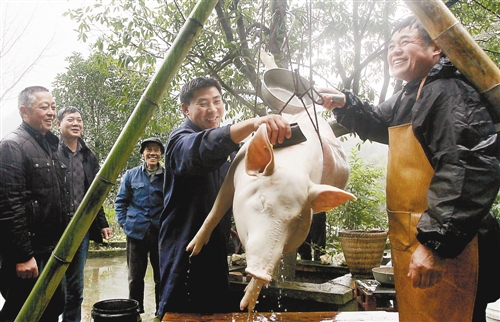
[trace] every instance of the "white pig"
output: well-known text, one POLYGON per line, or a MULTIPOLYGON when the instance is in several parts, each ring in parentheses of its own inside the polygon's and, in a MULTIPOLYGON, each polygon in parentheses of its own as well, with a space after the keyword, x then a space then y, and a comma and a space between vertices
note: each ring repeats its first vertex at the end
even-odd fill
POLYGON ((321 142, 306 111, 293 115, 282 114, 290 123, 297 122, 308 141, 287 147, 274 149, 268 138, 265 124, 261 125, 252 138, 245 143, 236 156, 222 185, 213 207, 199 231, 187 247, 187 251, 191 251, 195 256, 208 241, 212 231, 229 208, 233 205, 233 214, 238 234, 245 249, 247 264, 246 273, 253 277, 245 290, 245 295, 239 304, 241 310, 248 306, 248 311, 253 311, 261 288, 269 284, 275 267, 280 260, 283 253, 291 252, 304 242, 310 228, 313 213, 327 211, 356 197, 342 190, 347 183, 349 172, 348 163, 344 152, 328 123, 323 118, 318 118, 321 142))

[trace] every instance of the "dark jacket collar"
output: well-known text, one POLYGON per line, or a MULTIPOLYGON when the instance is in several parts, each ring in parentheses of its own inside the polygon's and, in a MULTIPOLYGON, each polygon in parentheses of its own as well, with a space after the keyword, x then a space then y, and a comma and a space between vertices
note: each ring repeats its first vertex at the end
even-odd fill
POLYGON ((437 63, 433 66, 427 77, 430 78, 458 78, 463 77, 462 75, 446 56, 441 56, 437 63))
POLYGON ((192 122, 189 118, 190 117, 186 117, 184 123, 183 121, 182 127, 186 127, 191 129, 195 131, 195 132, 199 132, 203 130, 201 129, 192 122))
MULTIPOLYGON (((433 81, 437 79, 452 78, 459 78, 467 82, 468 82, 465 78, 451 62, 446 56, 441 56, 437 63, 433 66, 428 74, 425 82, 426 84, 433 81)), ((418 89, 420 85, 422 79, 418 78, 407 83, 404 87, 403 92, 407 95, 418 89)))
MULTIPOLYGON (((162 174, 163 172, 163 168, 161 164, 159 163, 158 162, 158 167, 156 173, 157 174, 162 174)), ((146 172, 148 171, 146 162, 143 162, 142 165, 142 171, 146 172)))
MULTIPOLYGON (((78 143, 80 144, 81 148, 81 152, 84 153, 90 150, 83 139, 80 136, 78 139, 78 143)), ((67 146, 64 142, 62 136, 60 136, 59 139, 59 145, 62 147, 67 147, 67 146)))
POLYGON ((21 125, 22 128, 31 136, 43 147, 44 145, 42 140, 45 138, 45 139, 53 149, 57 149, 57 148, 59 141, 58 137, 55 135, 50 131, 49 131, 44 135, 43 135, 38 131, 33 128, 27 123, 24 120, 21 125))

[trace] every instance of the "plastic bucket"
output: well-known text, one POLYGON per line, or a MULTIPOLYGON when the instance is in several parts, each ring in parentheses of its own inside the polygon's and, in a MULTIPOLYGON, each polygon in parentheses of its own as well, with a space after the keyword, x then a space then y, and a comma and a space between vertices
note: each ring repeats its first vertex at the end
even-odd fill
POLYGON ((112 321, 129 322, 141 322, 142 320, 140 316, 140 310, 138 301, 131 299, 110 299, 97 302, 93 305, 91 314, 94 322, 108 322, 112 321))

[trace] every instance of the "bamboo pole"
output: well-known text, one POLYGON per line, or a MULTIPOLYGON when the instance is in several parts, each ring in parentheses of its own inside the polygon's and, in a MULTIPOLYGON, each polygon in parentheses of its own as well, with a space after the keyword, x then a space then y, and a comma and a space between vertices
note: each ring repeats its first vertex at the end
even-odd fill
POLYGON ((216 4, 218 0, 200 0, 192 11, 168 52, 164 61, 145 91, 98 174, 83 199, 74 216, 62 236, 46 266, 40 275, 33 289, 18 315, 15 321, 20 322, 39 320, 62 279, 80 244, 122 169, 153 114, 157 111, 158 105, 169 86, 171 81, 179 69, 183 61, 216 4))
POLYGON ((481 48, 441 0, 404 0, 407 6, 419 20, 432 38, 450 60, 468 80, 472 82, 491 104, 493 108, 490 112, 497 123, 500 119, 500 70, 485 52, 481 48))

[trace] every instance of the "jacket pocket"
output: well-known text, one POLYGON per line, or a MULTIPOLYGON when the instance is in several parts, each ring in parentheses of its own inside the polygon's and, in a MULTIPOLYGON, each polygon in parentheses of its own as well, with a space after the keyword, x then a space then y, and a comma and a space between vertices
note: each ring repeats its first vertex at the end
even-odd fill
POLYGON ((26 219, 28 230, 31 236, 34 236, 36 232, 37 228, 43 220, 44 219, 40 220, 40 219, 45 217, 38 201, 36 200, 30 200, 25 208, 26 219))
POLYGON ((31 185, 34 188, 31 190, 45 189, 53 185, 52 180, 53 177, 51 173, 51 164, 52 160, 45 158, 32 158, 32 162, 33 172, 30 177, 31 185))
POLYGON ((411 226, 411 218, 412 216, 410 212, 404 212, 392 211, 387 209, 389 225, 389 229, 388 233, 390 241, 391 248, 397 250, 402 251, 406 251, 411 245, 412 236, 411 235, 412 231, 411 226))
POLYGON ((145 184, 142 182, 132 182, 131 184, 131 188, 134 189, 140 189, 144 188, 145 184))

